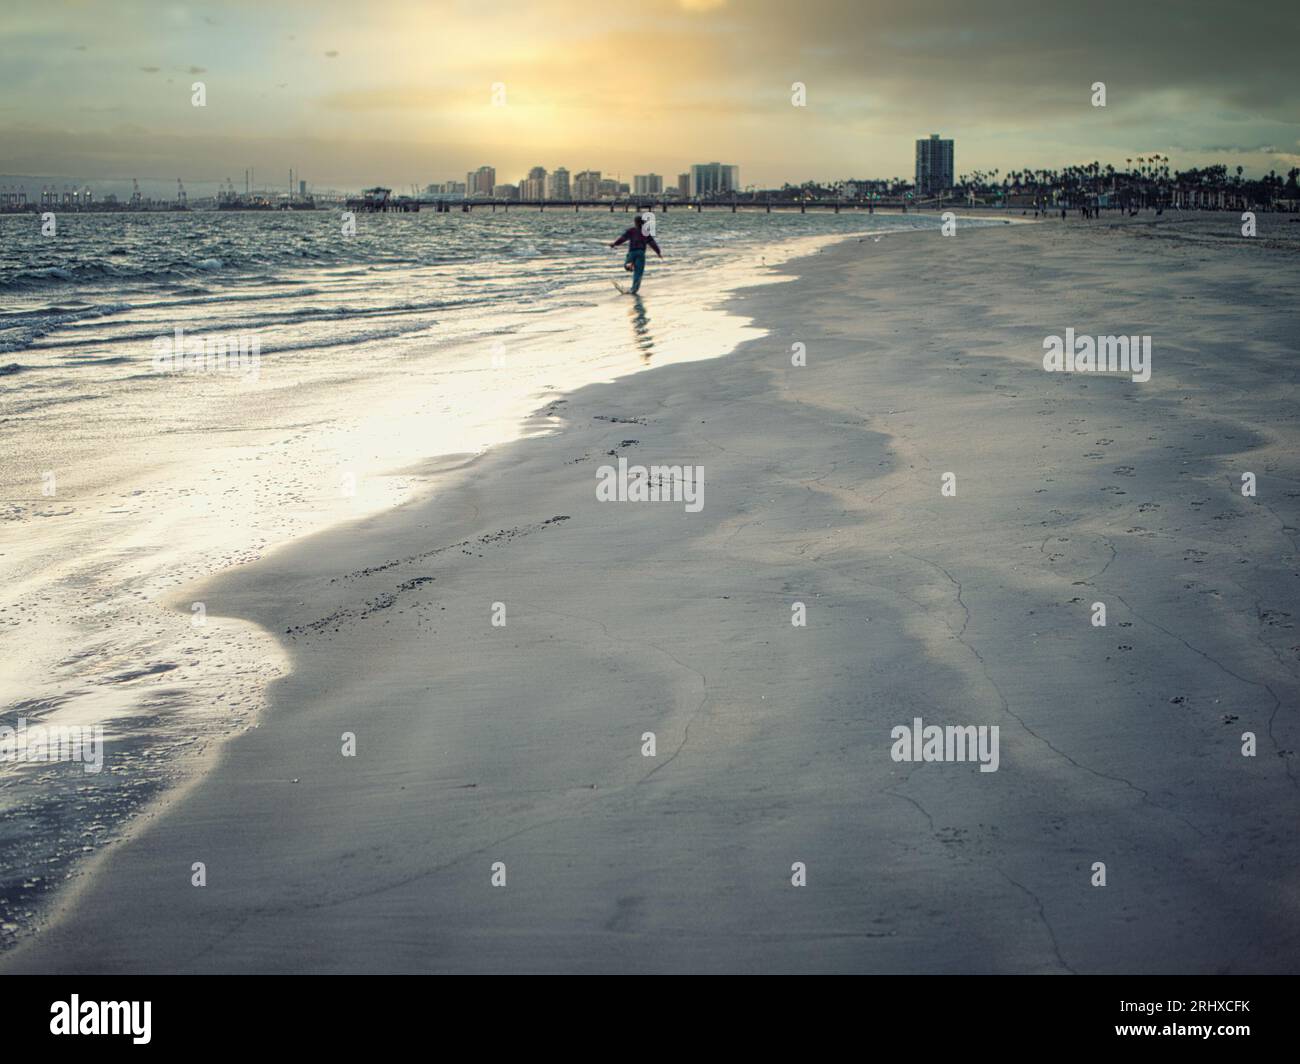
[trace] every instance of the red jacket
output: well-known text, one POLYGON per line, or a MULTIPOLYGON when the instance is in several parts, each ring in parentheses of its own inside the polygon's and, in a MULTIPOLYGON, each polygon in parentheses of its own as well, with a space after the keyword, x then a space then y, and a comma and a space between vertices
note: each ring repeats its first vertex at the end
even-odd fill
POLYGON ((645 236, 642 232, 640 227, 634 226, 629 229, 610 246, 615 247, 629 241, 630 250, 644 250, 647 245, 655 250, 656 254, 662 256, 662 252, 653 237, 645 236))

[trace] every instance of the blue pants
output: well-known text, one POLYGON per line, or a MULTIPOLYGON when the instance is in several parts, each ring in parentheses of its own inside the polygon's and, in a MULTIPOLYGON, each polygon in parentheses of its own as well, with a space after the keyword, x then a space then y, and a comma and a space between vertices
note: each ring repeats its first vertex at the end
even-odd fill
POLYGON ((637 293, 644 273, 646 258, 646 248, 629 249, 627 258, 633 265, 633 278, 631 288, 631 293, 637 293))

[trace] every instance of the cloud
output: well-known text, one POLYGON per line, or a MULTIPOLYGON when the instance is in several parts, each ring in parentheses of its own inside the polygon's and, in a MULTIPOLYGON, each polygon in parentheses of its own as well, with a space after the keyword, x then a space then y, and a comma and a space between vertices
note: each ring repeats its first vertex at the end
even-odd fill
POLYGON ((1168 5, 1094 0, 1086 8, 1008 0, 921 0, 888 6, 851 0, 743 0, 645 0, 644 4, 590 7, 575 21, 569 0, 521 0, 485 34, 481 8, 466 2, 432 8, 421 0, 369 0, 365 17, 348 21, 349 64, 319 64, 318 58, 338 59, 339 18, 356 10, 347 0, 318 0, 308 9, 237 3, 224 6, 221 26, 198 16, 149 20, 147 0, 117 0, 128 17, 89 23, 73 0, 43 0, 0 27, 0 98, 76 134, 91 131, 82 105, 116 106, 176 152, 167 173, 189 157, 182 146, 196 131, 177 115, 173 96, 141 93, 131 67, 153 74, 157 55, 203 54, 225 78, 224 106, 207 117, 251 164, 277 140, 310 140, 340 174, 366 168, 369 182, 446 178, 470 163, 492 162, 511 179, 534 163, 671 173, 704 158, 739 163, 746 183, 909 173, 914 138, 936 131, 955 138, 958 170, 1058 166, 1095 159, 1108 163, 1149 150, 1169 153, 1172 168, 1203 164, 1219 152, 1270 165, 1263 147, 1294 144, 1300 134, 1300 84, 1292 74, 1293 8, 1279 0, 1254 0, 1246 24, 1225 23, 1221 3, 1181 0, 1173 16, 1168 5), (425 172, 383 170, 408 157, 383 146, 405 143, 423 155, 425 172), (509 87, 509 106, 489 108, 490 85, 501 80, 509 87), (808 107, 790 107, 790 82, 807 84, 808 107), (1107 82, 1107 108, 1089 106, 1094 81, 1107 82))
POLYGON ((1288 154, 1283 150, 1272 144, 1262 144, 1253 146, 1231 145, 1212 145, 1200 146, 1194 149, 1205 153, 1220 154, 1288 154))

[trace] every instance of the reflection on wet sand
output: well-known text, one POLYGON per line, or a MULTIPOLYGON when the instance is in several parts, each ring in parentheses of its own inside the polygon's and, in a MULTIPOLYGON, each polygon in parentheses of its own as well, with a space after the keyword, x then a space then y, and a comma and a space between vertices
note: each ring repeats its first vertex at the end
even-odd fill
POLYGON ((654 340, 648 328, 648 317, 645 309, 644 300, 638 295, 633 295, 633 305, 630 312, 634 336, 634 342, 641 352, 642 362, 649 363, 654 346, 654 340))

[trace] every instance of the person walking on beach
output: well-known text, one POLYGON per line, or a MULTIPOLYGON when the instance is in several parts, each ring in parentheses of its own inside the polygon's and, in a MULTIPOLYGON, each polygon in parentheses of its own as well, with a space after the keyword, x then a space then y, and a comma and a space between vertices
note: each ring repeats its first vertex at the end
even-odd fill
POLYGON ((643 227, 645 220, 641 215, 636 215, 633 226, 609 246, 613 248, 627 242, 629 247, 625 263, 625 269, 630 267, 634 273, 630 294, 637 294, 644 272, 647 246, 652 247, 662 260, 662 253, 653 236, 644 232, 643 227))

